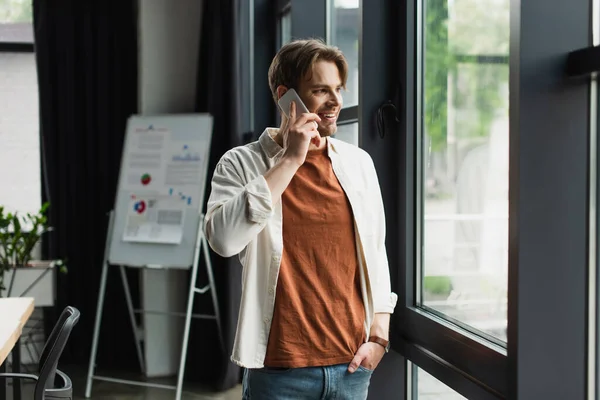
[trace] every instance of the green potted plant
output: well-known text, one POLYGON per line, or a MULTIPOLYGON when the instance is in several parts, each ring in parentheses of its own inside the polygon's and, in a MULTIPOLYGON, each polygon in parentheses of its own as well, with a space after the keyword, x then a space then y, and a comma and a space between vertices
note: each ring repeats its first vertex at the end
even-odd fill
MULTIPOLYGON (((6 212, 3 206, 0 206, 0 294, 13 286, 18 270, 30 272, 36 270, 44 270, 58 267, 60 272, 66 272, 66 267, 61 260, 42 261, 34 259, 34 250, 40 241, 43 234, 51 230, 48 224, 47 212, 50 204, 45 202, 37 213, 29 213, 23 214, 6 212), (10 274, 10 282, 6 279, 10 274)), ((40 280, 34 280, 34 284, 40 280)))

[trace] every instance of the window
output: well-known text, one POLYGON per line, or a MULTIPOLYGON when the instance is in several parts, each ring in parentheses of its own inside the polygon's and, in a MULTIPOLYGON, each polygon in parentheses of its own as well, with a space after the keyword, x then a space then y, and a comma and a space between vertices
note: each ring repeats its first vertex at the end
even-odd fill
POLYGON ((344 94, 344 106, 346 107, 358 105, 359 71, 359 43, 360 15, 359 0, 329 0, 329 26, 327 30, 328 36, 327 43, 337 46, 343 52, 346 57, 349 66, 347 85, 347 90, 344 94))
MULTIPOLYGON (((388 62, 399 62, 399 88, 389 79, 385 81, 387 90, 370 107, 377 106, 395 91, 402 92, 400 123, 397 142, 373 137, 371 146, 390 159, 379 168, 384 172, 395 155, 389 152, 401 152, 397 162, 401 173, 399 181, 392 170, 382 183, 387 209, 394 203, 388 223, 390 234, 399 249, 388 244, 388 258, 398 260, 399 305, 394 314, 394 341, 402 343, 396 348, 410 360, 462 395, 473 399, 488 395, 507 397, 510 379, 507 352, 508 244, 508 176, 509 151, 508 108, 509 0, 422 0, 404 5, 399 11, 404 24, 398 24, 399 36, 406 39, 399 44, 401 57, 398 61, 390 55, 388 62), (384 192, 393 184, 401 188, 400 195, 384 192), (400 222, 395 236, 393 227, 396 220, 400 222)), ((372 64, 369 77, 384 60, 368 60, 361 73, 372 64)), ((376 53, 365 45, 362 50, 375 58, 376 53)), ((383 41, 384 35, 374 38, 383 41)), ((375 9, 371 14, 380 15, 375 9)))
POLYGON ((0 205, 4 206, 8 211, 35 212, 39 210, 41 204, 40 149, 38 117, 38 94, 36 65, 33 49, 32 6, 31 1, 24 0, 0 1, 0 109, 0 175, 0 205))
POLYGON ((291 3, 287 2, 282 7, 279 11, 278 16, 278 48, 291 41, 292 37, 292 24, 291 3))
POLYGON ((413 364, 409 364, 412 366, 412 389, 409 398, 411 400, 465 400, 465 398, 422 369, 413 364))
POLYGON ((360 4, 358 0, 327 0, 326 7, 326 37, 328 44, 337 46, 345 55, 348 65, 348 72, 346 90, 342 93, 343 99, 343 107, 338 118, 338 130, 335 137, 339 139, 358 146, 360 144, 358 120, 359 88, 359 48, 360 26, 360 4))
POLYGON ((501 343, 506 342, 508 265, 508 163, 509 159, 508 92, 509 0, 424 0, 421 82, 422 122, 420 129, 421 150, 419 183, 421 199, 421 242, 417 252, 420 257, 420 272, 416 274, 418 281, 417 305, 468 329, 485 334, 501 343))

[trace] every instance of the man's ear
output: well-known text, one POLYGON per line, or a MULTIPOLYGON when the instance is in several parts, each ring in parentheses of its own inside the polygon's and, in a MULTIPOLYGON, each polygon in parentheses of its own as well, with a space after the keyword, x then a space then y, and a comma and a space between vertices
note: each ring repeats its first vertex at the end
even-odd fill
POLYGON ((289 89, 285 86, 283 85, 279 85, 277 88, 277 94, 279 100, 289 89))

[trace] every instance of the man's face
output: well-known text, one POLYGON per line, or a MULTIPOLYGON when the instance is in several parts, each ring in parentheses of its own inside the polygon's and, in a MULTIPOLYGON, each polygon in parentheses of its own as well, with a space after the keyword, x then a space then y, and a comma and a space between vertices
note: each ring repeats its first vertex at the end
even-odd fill
POLYGON ((341 93, 342 85, 338 68, 335 63, 327 61, 319 61, 314 64, 312 69, 299 83, 297 91, 300 97, 310 112, 318 114, 321 120, 318 124, 318 131, 322 137, 331 136, 337 131, 337 119, 343 104, 341 93))

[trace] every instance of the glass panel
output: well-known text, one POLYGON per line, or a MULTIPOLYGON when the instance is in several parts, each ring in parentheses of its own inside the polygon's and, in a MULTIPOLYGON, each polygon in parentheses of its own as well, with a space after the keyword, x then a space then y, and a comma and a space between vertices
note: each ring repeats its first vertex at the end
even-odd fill
POLYGON ((421 97, 423 114, 420 139, 422 148, 420 184, 422 196, 421 276, 419 304, 457 322, 485 333, 506 342, 506 319, 508 252, 508 72, 509 0, 424 0, 423 63, 421 97))
POLYGON ((465 400, 466 398, 462 396, 423 370, 415 366, 413 369, 414 378, 417 382, 417 394, 416 399, 412 395, 412 400, 465 400))
POLYGON ((330 34, 329 43, 338 47, 344 54, 347 60, 349 68, 347 83, 347 92, 343 94, 344 102, 344 106, 353 106, 358 105, 359 73, 359 41, 360 17, 359 0, 329 0, 331 12, 330 15, 329 28, 330 34))
POLYGON ((0 42, 10 42, 33 43, 32 13, 32 0, 0 0, 0 42))
POLYGON ((0 204, 10 211, 34 212, 39 210, 41 203, 40 150, 38 118, 38 95, 36 65, 33 53, 0 53, 0 124, 0 204))
POLYGON ((281 46, 291 41, 292 29, 291 12, 287 12, 281 16, 280 23, 281 46))
POLYGON ((359 133, 358 122, 354 123, 342 125, 339 125, 336 133, 334 137, 345 142, 353 144, 357 146, 359 145, 359 136, 358 138, 359 133))

